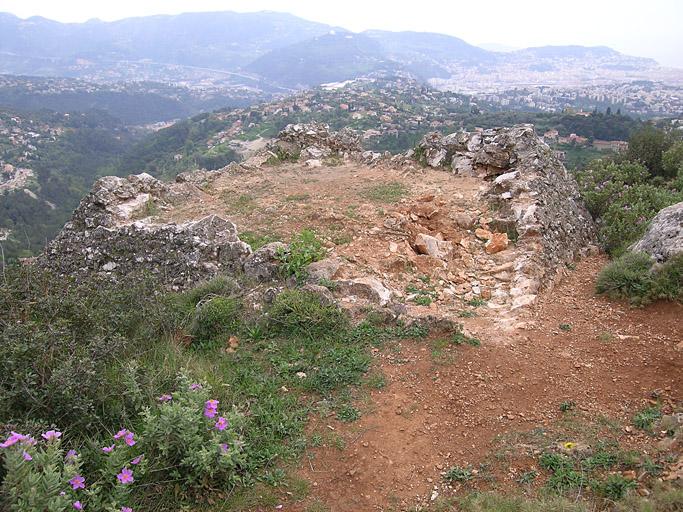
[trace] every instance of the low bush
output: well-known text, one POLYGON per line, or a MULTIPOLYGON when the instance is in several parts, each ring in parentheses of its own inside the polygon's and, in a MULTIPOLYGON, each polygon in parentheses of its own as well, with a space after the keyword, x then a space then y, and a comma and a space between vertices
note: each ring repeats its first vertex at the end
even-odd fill
POLYGON ((306 267, 310 264, 321 259, 327 254, 321 242, 314 232, 310 230, 302 230, 290 243, 288 249, 283 249, 278 252, 277 256, 281 263, 281 267, 285 276, 293 276, 300 280, 304 278, 306 274, 306 267))
POLYGON ((198 303, 190 331, 193 338, 193 346, 205 347, 215 344, 225 344, 228 335, 236 333, 240 325, 240 314, 241 306, 240 301, 236 298, 217 296, 210 299, 203 303, 198 303))
POLYGON ((683 200, 683 195, 664 187, 660 187, 650 184, 639 184, 632 187, 627 188, 616 198, 610 204, 601 219, 600 226, 600 238, 608 253, 613 256, 618 256, 623 253, 630 244, 638 240, 644 233, 653 217, 662 209, 683 200))
POLYGON ((582 197, 590 213, 596 218, 600 218, 607 210, 613 201, 621 195, 627 188, 639 184, 646 183, 650 176, 649 172, 642 164, 635 162, 624 162, 618 163, 608 160, 599 159, 590 162, 586 169, 577 172, 576 177, 582 197))
POLYGON ((326 303, 317 295, 313 293, 296 289, 285 291, 278 295, 269 311, 269 323, 274 333, 313 338, 324 338, 342 335, 348 327, 348 318, 336 305, 326 303))
POLYGON ((679 255, 661 265, 655 265, 653 261, 647 254, 628 252, 610 263, 600 272, 596 284, 596 291, 613 299, 625 299, 636 305, 645 305, 659 299, 678 301, 683 301, 683 255, 679 255))

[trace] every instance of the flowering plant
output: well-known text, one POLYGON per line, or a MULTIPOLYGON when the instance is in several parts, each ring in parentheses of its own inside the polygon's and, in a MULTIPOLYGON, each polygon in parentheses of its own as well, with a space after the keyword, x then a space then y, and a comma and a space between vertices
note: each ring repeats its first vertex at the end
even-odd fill
POLYGON ((73 450, 63 453, 61 432, 54 430, 47 431, 38 439, 13 431, 0 446, 6 470, 2 489, 8 497, 11 511, 22 512, 63 512, 75 510, 118 512, 134 512, 130 505, 132 492, 139 482, 176 481, 180 488, 191 490, 220 486, 231 486, 238 482, 239 469, 244 459, 240 430, 242 417, 233 411, 221 412, 219 400, 210 398, 211 388, 205 384, 190 383, 187 377, 180 375, 179 389, 143 412, 140 435, 126 428, 120 429, 95 450, 79 454, 73 450), (87 466, 100 468, 88 476, 82 469, 82 457, 89 457, 87 466))

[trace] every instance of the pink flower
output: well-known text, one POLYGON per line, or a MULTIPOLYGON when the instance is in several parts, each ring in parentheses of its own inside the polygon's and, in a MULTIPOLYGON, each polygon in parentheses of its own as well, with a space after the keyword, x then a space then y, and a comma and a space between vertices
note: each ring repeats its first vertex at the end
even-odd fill
POLYGON ((133 446, 137 443, 136 442, 134 439, 134 433, 132 432, 128 432, 125 436, 125 438, 124 438, 127 445, 132 447, 133 446))
POLYGON ((228 445, 225 443, 221 443, 220 446, 221 450, 224 454, 228 452, 228 445))
POLYGON ((85 487, 85 478, 77 473, 69 482, 71 485, 73 490, 82 489, 86 488, 85 487))
POLYGON ((4 442, 0 444, 0 448, 6 448, 11 446, 21 441, 25 440, 27 436, 25 436, 16 432, 12 431, 9 437, 4 442))
POLYGON ((202 389, 202 385, 198 383, 191 383, 189 387, 190 390, 195 391, 201 389, 202 389))
POLYGON ((68 451, 65 456, 65 459, 67 463, 71 463, 76 459, 78 455, 76 451, 72 449, 68 451))
POLYGON ((50 441, 51 441, 59 439, 62 435, 62 433, 58 431, 52 430, 51 430, 42 434, 42 436, 45 440, 50 441))
POLYGON ((24 439, 21 441, 23 445, 30 446, 35 446, 37 443, 36 439, 31 436, 24 436, 24 439))
POLYGON ((210 399, 205 402, 204 416, 208 418, 214 418, 217 413, 217 409, 219 402, 220 401, 216 400, 210 399))
POLYGON ((223 417, 219 417, 216 423, 215 424, 215 428, 220 431, 221 431, 225 430, 228 426, 228 421, 227 419, 223 417))
POLYGON ((132 483, 134 482, 133 473, 131 470, 126 467, 125 466, 117 476, 117 478, 121 484, 127 484, 132 483))
POLYGON ((172 400, 172 396, 169 394, 163 394, 165 395, 161 395, 158 399, 160 402, 164 403, 172 400))
POLYGON ((138 465, 142 460, 144 456, 145 455, 142 455, 135 457, 131 462, 132 465, 138 465))
POLYGON ((33 458, 29 453, 24 450, 23 452, 22 450, 22 456, 25 461, 29 461, 33 460, 33 458))
POLYGON ((80 501, 77 501, 73 503, 73 508, 80 511, 81 510, 83 510, 83 506, 80 501))
POLYGON ((121 508, 121 512, 133 512, 133 509, 129 507, 125 507, 125 506, 121 508))
POLYGON ((124 437, 129 431, 126 429, 121 429, 112 437, 116 440, 117 440, 124 437))
POLYGON ((105 453, 110 453, 115 449, 115 445, 114 444, 112 445, 107 447, 103 447, 102 450, 105 453))

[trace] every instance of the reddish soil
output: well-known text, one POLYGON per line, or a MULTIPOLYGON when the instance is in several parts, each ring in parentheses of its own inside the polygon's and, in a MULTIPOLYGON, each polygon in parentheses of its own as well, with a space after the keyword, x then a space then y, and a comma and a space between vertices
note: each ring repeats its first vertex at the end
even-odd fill
MULTIPOLYGON (((635 411, 646 405, 653 389, 672 399, 680 398, 683 381, 683 332, 681 325, 683 305, 660 303, 641 310, 615 304, 594 295, 594 278, 605 261, 597 256, 580 263, 564 282, 543 296, 537 306, 527 313, 530 328, 505 335, 488 328, 479 317, 468 321, 482 340, 481 347, 455 347, 444 361, 435 361, 427 341, 399 343, 400 350, 377 353, 376 366, 387 376, 388 386, 372 392, 362 417, 354 423, 344 424, 333 418, 313 421, 312 431, 339 433, 346 442, 343 450, 330 446, 317 448, 301 463, 300 476, 312 482, 311 495, 305 503, 283 507, 289 510, 304 510, 310 502, 321 501, 330 512, 382 510, 401 510, 429 500, 433 490, 442 493, 442 471, 453 465, 476 465, 488 461, 500 447, 494 439, 560 422, 563 415, 559 407, 563 401, 575 401, 580 415, 593 418, 606 417, 626 425, 635 411), (571 324, 571 331, 560 330, 559 324, 571 324)), ((618 435, 621 444, 636 447, 651 441, 644 436, 622 429, 618 435)), ((515 485, 515 480, 526 467, 505 467, 497 488, 515 485)), ((531 463, 522 457, 517 461, 522 466, 531 463)))

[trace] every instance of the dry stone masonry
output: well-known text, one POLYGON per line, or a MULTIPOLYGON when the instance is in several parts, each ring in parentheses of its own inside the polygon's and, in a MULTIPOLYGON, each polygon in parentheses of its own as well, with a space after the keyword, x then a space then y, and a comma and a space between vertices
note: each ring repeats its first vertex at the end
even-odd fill
POLYGON ((515 261, 511 292, 514 308, 531 304, 540 289, 553 287, 556 273, 561 272, 565 264, 572 262, 583 253, 593 248, 596 232, 593 220, 581 201, 576 183, 552 151, 536 134, 532 125, 521 125, 508 128, 501 128, 470 132, 460 132, 444 136, 434 132, 426 135, 418 146, 418 152, 428 166, 448 169, 455 174, 480 177, 488 184, 484 196, 492 205, 495 215, 489 225, 493 232, 483 235, 487 238, 486 252, 490 254, 506 248, 509 238, 513 238, 524 256, 515 261))
POLYGON ((213 276, 220 272, 233 272, 241 268, 251 253, 250 247, 239 239, 235 224, 216 215, 180 224, 168 223, 156 224, 149 221, 149 209, 170 205, 178 196, 186 197, 188 191, 180 184, 166 185, 146 173, 122 178, 110 176, 102 178, 96 182, 91 193, 82 200, 72 219, 49 245, 39 259, 41 266, 61 274, 71 275, 77 278, 93 273, 100 273, 123 279, 141 273, 153 273, 164 283, 176 288, 181 288, 213 276))

